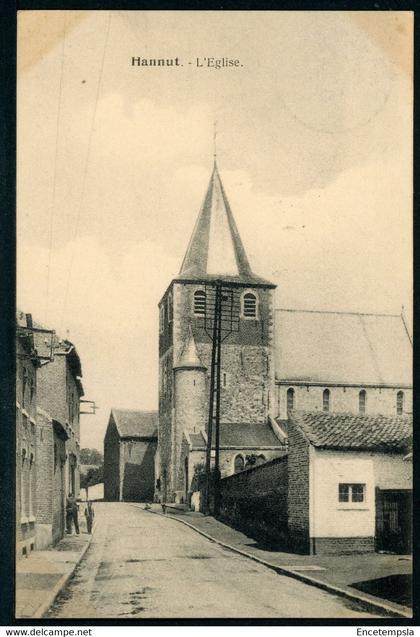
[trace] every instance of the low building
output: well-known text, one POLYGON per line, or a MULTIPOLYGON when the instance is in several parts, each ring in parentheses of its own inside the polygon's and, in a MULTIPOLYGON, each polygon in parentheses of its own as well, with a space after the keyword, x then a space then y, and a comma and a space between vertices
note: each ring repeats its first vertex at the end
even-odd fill
MULTIPOLYGON (((286 454, 286 438, 273 420, 269 419, 266 424, 252 423, 220 423, 219 456, 220 476, 224 477, 239 473, 248 468, 262 464, 273 459, 286 454)), ((181 502, 189 503, 196 484, 190 480, 197 473, 203 471, 206 459, 207 438, 205 432, 191 433, 184 430, 183 446, 181 450, 181 455, 184 459, 184 484, 188 486, 180 498, 181 502)), ((212 449, 212 463, 213 465, 216 452, 212 449)), ((215 433, 213 427, 213 448, 215 445, 215 433)))
POLYGON ((112 408, 104 440, 104 500, 109 501, 149 501, 153 500, 155 485, 155 457, 157 446, 158 411, 143 411, 116 409, 112 408))
POLYGON ((407 553, 411 551, 412 490, 412 464, 405 459, 409 448, 412 434, 412 418, 408 416, 379 416, 295 411, 289 414, 288 495, 288 526, 291 548, 311 554, 357 552, 380 550, 407 553))

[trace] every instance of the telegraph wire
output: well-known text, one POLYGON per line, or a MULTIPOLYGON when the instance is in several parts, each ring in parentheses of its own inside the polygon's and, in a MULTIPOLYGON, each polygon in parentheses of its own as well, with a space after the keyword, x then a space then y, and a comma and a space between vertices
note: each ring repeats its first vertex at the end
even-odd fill
MULTIPOLYGON (((104 64, 109 37, 112 12, 108 12, 108 21, 103 50, 96 92, 95 101, 92 117, 88 140, 86 157, 83 174, 81 192, 76 219, 75 231, 73 239, 74 243, 76 241, 78 234, 82 208, 84 200, 86 187, 86 181, 91 150, 92 140, 98 103, 103 76, 104 64)), ((71 258, 65 292, 62 315, 60 325, 60 332, 62 329, 66 310, 71 277, 75 254, 75 246, 74 244, 71 258)))
POLYGON ((65 50, 67 21, 65 12, 63 12, 63 34, 62 39, 61 62, 59 85, 59 92, 56 121, 55 142, 53 177, 52 195, 50 216, 49 233, 49 248, 48 255, 47 278, 46 298, 45 307, 45 321, 48 322, 50 285, 53 236, 56 192, 57 170, 59 131, 61 117, 62 99, 65 50))

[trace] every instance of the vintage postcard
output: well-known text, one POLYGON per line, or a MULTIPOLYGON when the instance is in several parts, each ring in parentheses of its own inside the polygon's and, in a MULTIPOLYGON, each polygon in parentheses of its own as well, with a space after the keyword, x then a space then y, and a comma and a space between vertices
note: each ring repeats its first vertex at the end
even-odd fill
POLYGON ((413 13, 396 11, 37 11, 18 13, 17 140, 16 475, 16 617, 21 619, 80 620, 186 619, 191 620, 378 619, 412 617, 412 209, 413 13))

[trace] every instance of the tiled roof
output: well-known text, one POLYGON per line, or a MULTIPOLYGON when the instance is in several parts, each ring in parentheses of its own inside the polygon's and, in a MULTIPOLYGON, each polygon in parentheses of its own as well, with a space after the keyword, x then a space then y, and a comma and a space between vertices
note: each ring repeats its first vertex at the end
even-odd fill
POLYGON ((251 284, 272 285, 267 281, 255 275, 252 271, 233 216, 217 167, 215 163, 206 195, 193 231, 177 280, 212 280, 219 278, 226 281, 251 284))
POLYGON ((297 426, 313 446, 328 449, 356 450, 406 453, 409 447, 412 434, 412 418, 407 416, 359 415, 343 413, 308 412, 295 410, 289 413, 291 422, 297 426))
POLYGON ((297 381, 309 381, 325 383, 350 383, 358 385, 370 384, 379 385, 412 385, 412 345, 402 317, 398 315, 364 314, 336 312, 304 311, 279 309, 276 313, 275 327, 276 351, 276 380, 297 381))
MULTIPOLYGON (((269 424, 263 423, 254 424, 250 423, 220 423, 220 447, 247 447, 251 448, 264 447, 280 447, 284 446, 274 433, 269 424)), ((193 447, 205 446, 205 442, 203 437, 199 432, 198 434, 188 433, 193 447)), ((215 440, 215 430, 213 426, 212 437, 214 446, 215 440)))
POLYGON ((142 411, 112 408, 111 413, 114 419, 120 437, 131 437, 148 438, 157 437, 158 415, 158 411, 142 411))

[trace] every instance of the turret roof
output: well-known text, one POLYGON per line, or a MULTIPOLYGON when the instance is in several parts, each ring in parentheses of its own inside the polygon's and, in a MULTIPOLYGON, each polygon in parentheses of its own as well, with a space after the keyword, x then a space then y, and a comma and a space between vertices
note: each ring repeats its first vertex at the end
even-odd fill
POLYGON ((187 368, 198 369, 196 368, 207 369, 202 363, 199 357, 194 337, 192 332, 191 325, 189 325, 187 338, 179 361, 177 365, 175 365, 174 369, 187 368))

